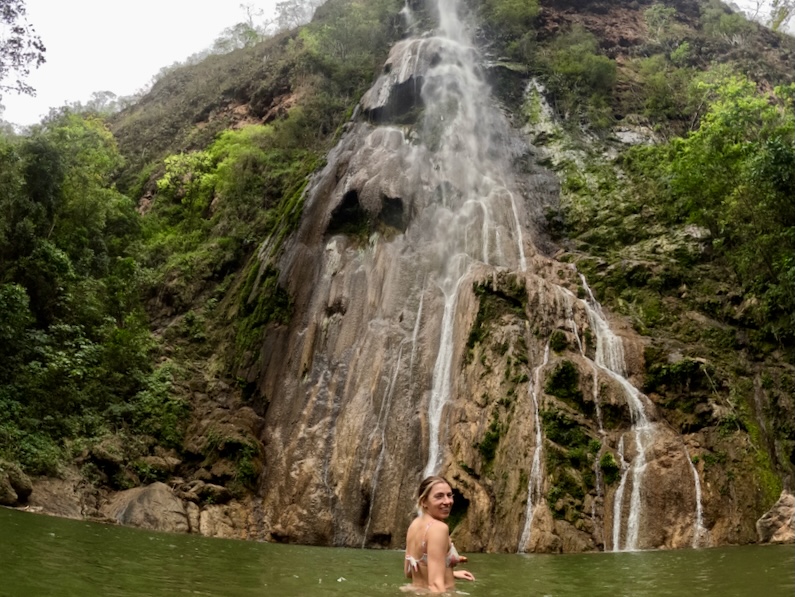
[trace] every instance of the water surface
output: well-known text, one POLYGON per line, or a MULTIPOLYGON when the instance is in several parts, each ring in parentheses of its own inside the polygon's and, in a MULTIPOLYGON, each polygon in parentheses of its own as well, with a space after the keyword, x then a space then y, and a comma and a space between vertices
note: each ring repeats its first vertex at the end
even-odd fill
MULTIPOLYGON (((169 534, 43 516, 0 508, 0 597, 178 596, 183 595, 245 597, 315 596, 328 595, 403 597, 402 552, 296 546, 236 541, 169 534)), ((792 597, 795 593, 795 546, 750 546, 714 549, 546 556, 542 555, 470 554, 469 568, 479 579, 474 583, 458 583, 459 592, 475 596, 603 597, 716 596, 792 597)))

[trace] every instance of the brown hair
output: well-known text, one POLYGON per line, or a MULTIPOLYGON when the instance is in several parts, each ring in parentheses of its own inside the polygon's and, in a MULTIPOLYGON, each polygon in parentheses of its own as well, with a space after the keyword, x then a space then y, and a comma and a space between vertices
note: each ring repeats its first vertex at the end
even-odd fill
POLYGON ((417 507, 418 513, 422 514, 422 503, 429 495, 433 486, 439 483, 444 483, 450 486, 450 483, 443 477, 436 475, 431 475, 422 480, 417 491, 417 507))

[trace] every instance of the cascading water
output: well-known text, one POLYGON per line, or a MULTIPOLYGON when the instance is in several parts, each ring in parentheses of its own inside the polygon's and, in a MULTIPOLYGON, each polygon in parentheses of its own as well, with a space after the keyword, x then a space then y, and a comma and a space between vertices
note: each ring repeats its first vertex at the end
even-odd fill
POLYGON ((488 88, 479 71, 476 52, 459 17, 457 0, 439 0, 437 7, 440 21, 437 37, 440 60, 427 71, 421 93, 425 107, 424 130, 429 137, 438 136, 438 146, 432 158, 436 180, 431 185, 441 190, 441 208, 451 212, 435 232, 442 255, 443 273, 438 284, 444 296, 444 308, 438 353, 433 373, 433 386, 428 406, 429 449, 424 475, 437 473, 443 457, 440 449, 444 433, 442 418, 445 406, 450 398, 451 366, 453 355, 453 328, 460 285, 474 261, 521 270, 526 269, 525 251, 515 194, 498 181, 503 174, 502 156, 488 141, 495 131, 504 128, 504 123, 494 122, 502 117, 486 101, 490 96, 488 88), (472 226, 480 215, 480 226, 472 226))
POLYGON ((695 501, 696 503, 695 510, 692 547, 696 548, 704 546, 708 546, 709 542, 708 530, 704 527, 703 520, 702 492, 700 479, 698 473, 686 446, 684 448, 686 458, 691 470, 694 479, 695 493, 695 501))
POLYGON ((453 343, 452 341, 455 310, 459 289, 463 276, 460 276, 450 284, 444 293, 445 301, 440 346, 433 374, 433 388, 428 407, 428 417, 429 439, 428 459, 424 472, 424 477, 436 473, 440 464, 440 448, 442 428, 441 422, 444 406, 449 398, 450 390, 453 343))
POLYGON ((417 341, 421 323, 423 310, 424 292, 421 293, 414 326, 411 337, 411 351, 409 367, 410 385, 412 384, 416 353, 417 353, 417 341))
POLYGON ((622 435, 619 441, 617 449, 620 466, 622 473, 620 482, 614 496, 613 511, 613 517, 614 523, 612 531, 612 543, 614 547, 614 551, 617 551, 616 546, 620 545, 620 539, 621 523, 620 525, 623 497, 628 476, 627 474, 630 468, 624 457, 624 436, 622 435))
POLYGON ((404 5, 399 14, 401 14, 404 18, 407 30, 412 30, 415 24, 415 19, 413 13, 409 4, 408 0, 405 0, 404 5))
POLYGON ((641 491, 646 465, 646 452, 654 438, 654 426, 649 420, 644 402, 645 397, 625 378, 626 370, 622 342, 612 331, 603 316, 601 307, 593 298, 593 294, 584 277, 580 278, 592 302, 583 302, 597 340, 595 364, 616 381, 623 388, 631 416, 632 427, 631 432, 634 436, 636 452, 631 465, 622 472, 620 491, 616 493, 614 509, 613 550, 618 551, 622 550, 620 541, 621 535, 623 489, 630 471, 632 475, 632 485, 623 550, 637 550, 642 510, 641 491))
MULTIPOLYGON (((599 381, 610 381, 605 400, 613 399, 613 387, 623 393, 632 418, 632 430, 620 442, 621 484, 615 494, 613 548, 634 549, 638 542, 646 452, 654 434, 642 395, 628 383, 621 342, 612 332, 586 283, 589 300, 580 300, 559 284, 572 284, 572 270, 537 253, 529 232, 543 205, 527 181, 516 182, 513 166, 533 153, 495 105, 456 0, 439 0, 439 28, 395 43, 383 74, 363 98, 358 113, 308 188, 301 223, 275 267, 295 309, 288 324, 267 331, 261 355, 258 386, 266 413, 262 441, 269 473, 262 478, 263 526, 277 540, 311 543, 398 546, 418 474, 447 473, 471 506, 459 531, 481 549, 513 550, 520 535, 518 550, 551 550, 557 529, 529 538, 534 519, 538 529, 545 513, 544 440, 541 412, 544 367, 550 358, 547 347, 542 362, 528 362, 527 355, 541 355, 541 329, 551 333, 560 323, 576 337, 576 347, 567 355, 578 368, 591 363, 599 434, 606 438, 600 410, 599 381), (484 342, 480 356, 494 361, 466 363, 463 349, 479 307, 473 286, 491 278, 493 297, 502 292, 497 281, 510 279, 526 291, 519 323, 508 330, 495 323, 500 343, 515 352, 495 354, 496 341, 484 342), (501 416, 499 444, 489 462, 477 445, 484 440, 485 422, 501 416), (586 317, 597 341, 596 356, 592 362, 588 336, 581 335, 586 317), (530 421, 512 415, 533 408, 533 439, 524 428, 530 421), (365 229, 350 233, 351 220, 367 222, 365 229), (532 456, 514 442, 534 441, 532 456), (526 382, 531 370, 527 392, 507 394, 526 382), (526 350, 515 351, 520 335, 526 350), (526 485, 519 471, 530 471, 526 485), (527 490, 525 508, 517 507, 527 490)), ((576 537, 581 550, 594 548, 572 524, 568 538, 576 537)), ((577 423, 589 432, 588 412, 577 412, 577 423)), ((597 494, 602 497, 601 476, 596 466, 597 494)), ((569 523, 553 515, 548 518, 555 526, 569 523)), ((272 257, 263 243, 262 262, 272 257)))
POLYGON ((525 514, 525 522, 517 550, 520 554, 526 551, 530 536, 535 509, 542 496, 543 488, 543 479, 541 469, 541 457, 543 449, 543 438, 540 417, 540 407, 538 397, 540 389, 540 372, 549 362, 549 342, 545 346, 543 362, 534 369, 532 377, 532 383, 529 388, 533 405, 534 428, 535 432, 534 437, 535 443, 530 475, 528 480, 527 499, 525 514))

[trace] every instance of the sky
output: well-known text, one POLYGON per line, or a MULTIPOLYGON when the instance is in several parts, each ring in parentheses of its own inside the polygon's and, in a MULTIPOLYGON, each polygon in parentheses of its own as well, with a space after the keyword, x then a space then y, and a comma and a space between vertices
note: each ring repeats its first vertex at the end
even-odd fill
POLYGON ((26 0, 27 20, 35 29, 46 47, 46 63, 32 72, 26 81, 38 91, 34 97, 7 92, 0 101, 6 107, 1 119, 20 125, 36 124, 53 107, 59 107, 68 102, 87 101, 95 91, 110 91, 119 96, 130 95, 148 84, 161 69, 209 47, 225 28, 245 20, 247 16, 240 4, 252 5, 265 11, 261 20, 272 18, 277 0, 137 0, 133 2, 105 0, 26 0))

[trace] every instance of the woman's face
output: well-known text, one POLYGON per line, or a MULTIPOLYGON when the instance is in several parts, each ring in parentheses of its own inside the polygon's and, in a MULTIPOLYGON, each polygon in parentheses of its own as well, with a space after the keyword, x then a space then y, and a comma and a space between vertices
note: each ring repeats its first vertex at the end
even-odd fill
POLYGON ((449 516, 453 503, 453 495, 451 487, 446 483, 440 482, 433 485, 428 495, 423 502, 423 506, 426 512, 435 519, 444 520, 449 516))

